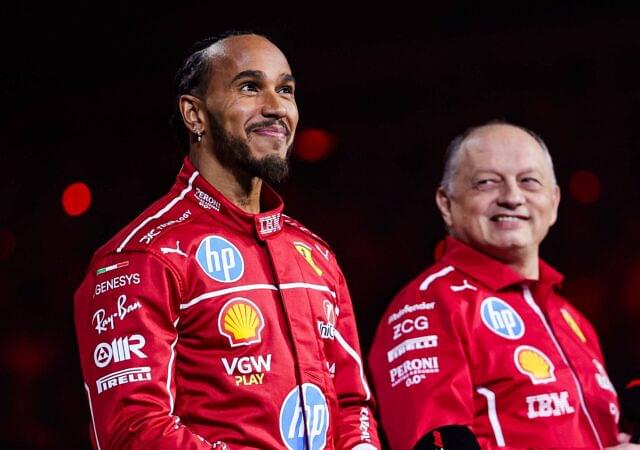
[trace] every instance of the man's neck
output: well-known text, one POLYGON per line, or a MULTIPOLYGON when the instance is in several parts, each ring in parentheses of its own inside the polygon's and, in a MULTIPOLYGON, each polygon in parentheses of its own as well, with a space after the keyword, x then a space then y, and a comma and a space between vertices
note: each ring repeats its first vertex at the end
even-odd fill
POLYGON ((189 158, 196 168, 204 178, 208 182, 220 192, 230 201, 245 212, 254 214, 260 212, 260 196, 262 184, 262 179, 251 176, 245 172, 235 171, 229 169, 221 165, 219 161, 212 155, 207 152, 190 150, 189 154, 189 158))
POLYGON ((539 280, 539 261, 537 255, 531 259, 531 257, 524 260, 513 260, 506 263, 509 267, 529 280, 539 280))

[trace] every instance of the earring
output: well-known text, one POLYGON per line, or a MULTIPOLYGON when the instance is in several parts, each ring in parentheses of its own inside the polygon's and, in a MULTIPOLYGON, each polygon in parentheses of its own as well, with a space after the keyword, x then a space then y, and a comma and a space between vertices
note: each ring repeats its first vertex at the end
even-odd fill
POLYGON ((202 138, 203 134, 202 131, 201 131, 194 126, 193 131, 196 135, 196 140, 199 144, 202 140, 202 138))

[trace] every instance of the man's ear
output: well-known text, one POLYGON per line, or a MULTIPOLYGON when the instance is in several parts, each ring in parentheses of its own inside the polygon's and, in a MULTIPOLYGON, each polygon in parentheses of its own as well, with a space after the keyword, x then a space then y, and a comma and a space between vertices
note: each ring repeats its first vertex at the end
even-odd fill
POLYGON ((441 187, 439 187, 436 192, 435 200, 438 207, 440 211, 444 221, 447 227, 452 227, 451 201, 444 189, 441 187))
POLYGON ((203 133, 206 128, 207 122, 207 117, 204 102, 196 96, 185 94, 179 97, 178 105, 183 121, 187 129, 192 133, 196 133, 196 130, 203 133))

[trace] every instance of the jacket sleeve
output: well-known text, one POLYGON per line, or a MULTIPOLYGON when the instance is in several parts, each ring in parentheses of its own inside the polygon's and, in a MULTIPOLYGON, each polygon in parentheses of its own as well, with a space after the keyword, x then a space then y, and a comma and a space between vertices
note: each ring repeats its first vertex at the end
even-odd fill
POLYGON ((337 449, 345 449, 368 450, 380 448, 377 432, 377 425, 373 414, 374 402, 365 374, 350 295, 343 274, 339 271, 339 284, 337 294, 337 304, 338 308, 334 332, 334 338, 336 342, 334 383, 339 403, 339 422, 337 426, 337 449))
POLYGON ((439 290, 432 286, 426 291, 421 291, 414 282, 397 295, 378 327, 369 358, 369 362, 379 404, 382 423, 392 450, 411 449, 428 433, 437 428, 449 425, 472 426, 474 396, 467 356, 465 352, 467 335, 460 310, 451 306, 459 305, 449 290, 446 280, 438 280, 439 290))
POLYGON ((178 318, 176 305, 182 290, 178 276, 172 269, 153 254, 140 252, 109 254, 93 262, 87 275, 75 296, 75 320, 82 370, 92 418, 92 440, 95 449, 209 449, 215 446, 188 429, 173 412, 176 393, 175 370, 178 318))

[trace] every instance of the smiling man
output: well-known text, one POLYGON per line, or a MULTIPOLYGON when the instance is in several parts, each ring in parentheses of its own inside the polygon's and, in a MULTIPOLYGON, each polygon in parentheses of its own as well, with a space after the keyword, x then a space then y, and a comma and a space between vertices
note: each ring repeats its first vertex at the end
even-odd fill
POLYGON ((75 296, 75 317, 85 389, 91 412, 91 435, 94 449, 194 449, 217 448, 240 449, 379 449, 370 391, 365 380, 349 292, 334 255, 320 238, 284 214, 282 200, 269 185, 287 176, 288 158, 298 120, 294 79, 284 54, 266 38, 252 34, 233 34, 199 43, 178 73, 177 121, 188 141, 189 153, 172 189, 95 253, 87 275, 75 296))
POLYGON ((501 121, 470 129, 453 140, 447 151, 443 178, 435 198, 449 234, 442 259, 411 282, 394 298, 377 330, 369 360, 380 407, 382 422, 393 450, 527 448, 599 448, 618 444, 617 427, 619 408, 616 393, 604 369, 604 361, 594 329, 581 314, 556 291, 563 277, 539 258, 539 246, 556 219, 560 196, 549 152, 540 137, 528 130, 501 121))

